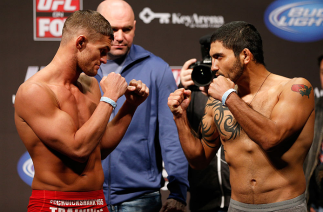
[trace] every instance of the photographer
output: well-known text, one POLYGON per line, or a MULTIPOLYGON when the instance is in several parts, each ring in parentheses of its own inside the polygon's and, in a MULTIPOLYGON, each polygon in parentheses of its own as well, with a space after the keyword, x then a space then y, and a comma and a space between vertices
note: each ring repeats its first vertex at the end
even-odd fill
MULTIPOLYGON (((188 177, 190 185, 190 211, 193 212, 216 212, 222 212, 227 211, 229 203, 231 191, 229 180, 229 169, 227 163, 225 162, 223 148, 220 148, 216 157, 214 157, 208 167, 203 170, 195 170, 189 167, 188 177)), ((200 62, 195 59, 191 59, 185 62, 180 73, 180 81, 179 88, 191 89, 192 93, 192 98, 187 110, 187 116, 191 127, 195 132, 199 132, 199 125, 204 114, 204 110, 208 97, 201 92, 195 83, 198 79, 192 80, 192 74, 193 68, 198 69, 201 64, 205 67, 209 66, 209 72, 210 70, 211 62, 209 54, 210 40, 210 35, 206 35, 200 39, 201 49, 203 60, 200 62)), ((206 68, 204 72, 208 72, 206 68)), ((197 133, 194 134, 199 137, 197 133)))

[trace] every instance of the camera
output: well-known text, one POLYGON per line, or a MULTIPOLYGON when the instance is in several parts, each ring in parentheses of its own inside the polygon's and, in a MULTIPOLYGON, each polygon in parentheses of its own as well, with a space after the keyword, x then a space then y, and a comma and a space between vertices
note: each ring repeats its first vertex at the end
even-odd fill
POLYGON ((210 45, 210 41, 212 34, 208 34, 200 38, 199 42, 200 42, 201 47, 201 51, 203 60, 202 61, 198 61, 188 67, 192 69, 193 69, 192 72, 191 77, 195 85, 199 87, 207 86, 208 85, 212 82, 215 75, 211 70, 212 61, 210 55, 209 56, 210 45))

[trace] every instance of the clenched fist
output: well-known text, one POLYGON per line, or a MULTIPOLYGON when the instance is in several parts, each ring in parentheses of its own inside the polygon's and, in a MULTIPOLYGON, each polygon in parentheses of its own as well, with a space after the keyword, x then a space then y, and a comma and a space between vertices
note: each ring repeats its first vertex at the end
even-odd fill
POLYGON ((171 111, 175 117, 179 117, 182 116, 184 111, 186 111, 187 108, 191 100, 191 92, 190 90, 186 90, 183 88, 179 89, 178 88, 175 92, 171 93, 169 97, 168 98, 168 105, 171 111))
POLYGON ((148 96, 149 94, 149 88, 140 80, 138 80, 138 81, 134 79, 130 81, 130 82, 126 92, 125 93, 126 99, 127 101, 135 106, 139 106, 148 96))
POLYGON ((111 73, 101 79, 100 84, 101 88, 104 93, 103 97, 104 96, 108 97, 116 102, 119 97, 120 97, 126 92, 128 85, 124 77, 123 77, 119 74, 117 74, 113 72, 111 72, 111 73))

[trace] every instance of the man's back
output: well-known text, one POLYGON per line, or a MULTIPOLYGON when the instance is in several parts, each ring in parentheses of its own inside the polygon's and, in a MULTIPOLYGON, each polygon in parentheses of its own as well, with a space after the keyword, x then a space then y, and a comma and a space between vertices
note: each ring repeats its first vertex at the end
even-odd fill
MULTIPOLYGON (((313 135, 314 112, 305 109, 297 112, 302 113, 307 117, 300 117, 299 122, 306 120, 304 126, 302 126, 288 138, 280 143, 278 146, 269 151, 265 151, 254 141, 250 138, 237 122, 235 118, 227 107, 223 107, 221 102, 212 98, 208 101, 206 109, 208 113, 213 115, 207 118, 215 122, 224 148, 226 160, 230 168, 230 180, 232 188, 232 199, 245 203, 254 204, 262 204, 282 201, 296 197, 304 193, 306 185, 302 167, 307 152, 310 147, 313 135)), ((287 113, 289 109, 286 99, 286 95, 291 95, 290 90, 292 86, 304 81, 298 78, 289 79, 276 75, 272 74, 271 78, 267 80, 260 92, 254 96, 246 95, 243 99, 248 102, 252 101, 250 107, 268 119, 272 118, 275 108, 279 104, 284 105, 283 110, 287 113)), ((301 123, 295 123, 295 125, 302 125, 301 123)), ((302 98, 309 98, 307 95, 302 98)), ((207 119, 204 123, 208 123, 207 119)))

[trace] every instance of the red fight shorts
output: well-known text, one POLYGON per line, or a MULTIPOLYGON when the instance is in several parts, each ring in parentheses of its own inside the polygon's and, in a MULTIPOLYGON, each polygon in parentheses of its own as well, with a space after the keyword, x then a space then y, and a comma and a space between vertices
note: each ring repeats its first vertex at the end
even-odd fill
POLYGON ((33 190, 29 202, 28 208, 28 212, 40 212, 38 211, 47 212, 109 212, 107 208, 107 204, 106 204, 104 195, 103 190, 94 191, 86 192, 65 192, 57 191, 37 190, 33 190))

